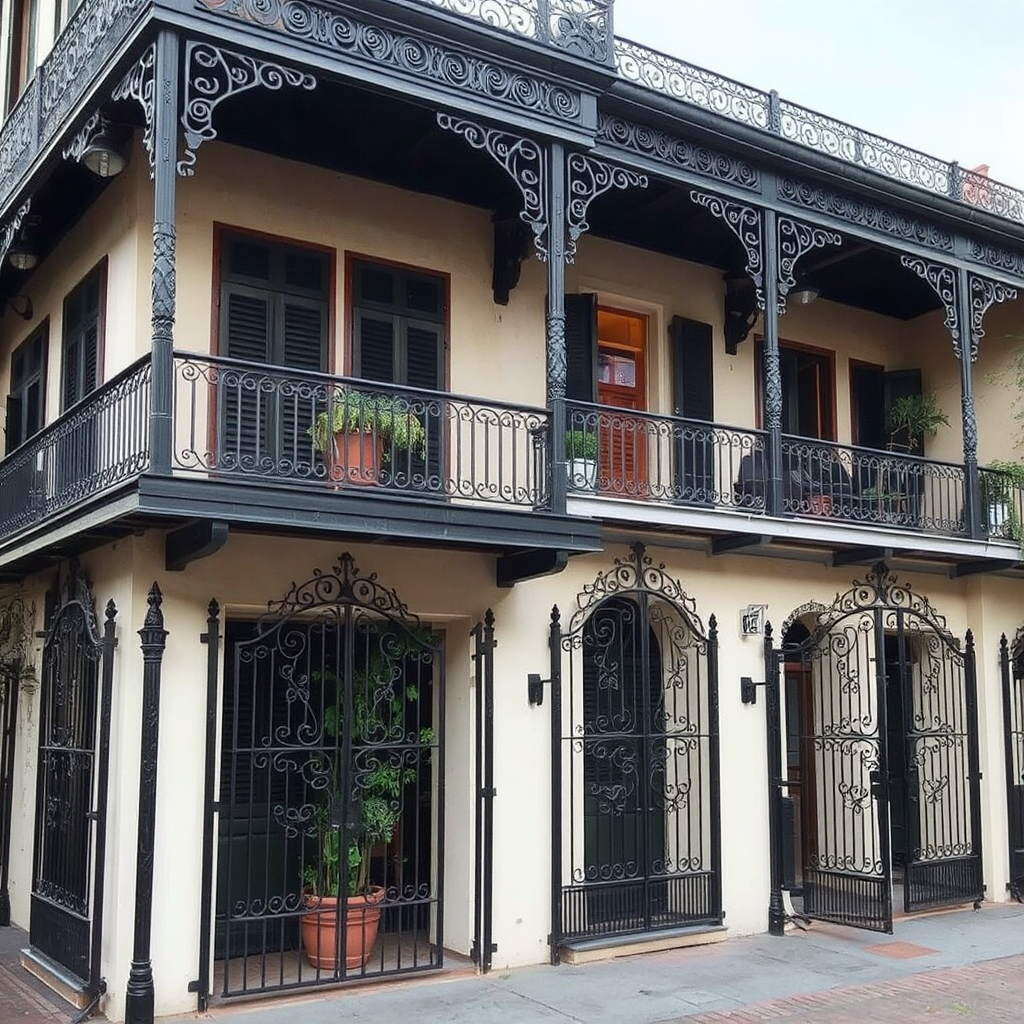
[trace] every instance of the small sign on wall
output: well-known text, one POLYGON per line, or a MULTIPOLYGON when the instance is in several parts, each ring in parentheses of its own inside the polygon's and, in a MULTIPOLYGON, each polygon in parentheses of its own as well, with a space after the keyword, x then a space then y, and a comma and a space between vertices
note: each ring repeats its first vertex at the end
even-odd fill
POLYGON ((768 604, 750 604, 741 610, 741 635, 745 637, 750 636, 759 636, 763 634, 764 628, 765 614, 768 604))

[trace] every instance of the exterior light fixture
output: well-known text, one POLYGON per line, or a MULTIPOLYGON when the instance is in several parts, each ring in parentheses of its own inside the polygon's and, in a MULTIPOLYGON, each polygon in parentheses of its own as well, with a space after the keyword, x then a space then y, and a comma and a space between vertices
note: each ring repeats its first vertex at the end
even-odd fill
POLYGON ((102 118, 98 129, 89 140, 81 154, 80 161, 94 174, 103 179, 114 178, 126 168, 127 160, 121 147, 114 138, 107 119, 102 118))
POLYGON ((15 270, 26 271, 35 267, 38 262, 38 253, 25 228, 21 229, 18 236, 8 249, 7 257, 10 264, 15 270))
POLYGON ((815 301, 820 295, 820 290, 815 286, 805 281, 799 283, 788 293, 788 300, 797 305, 804 306, 808 305, 815 301))

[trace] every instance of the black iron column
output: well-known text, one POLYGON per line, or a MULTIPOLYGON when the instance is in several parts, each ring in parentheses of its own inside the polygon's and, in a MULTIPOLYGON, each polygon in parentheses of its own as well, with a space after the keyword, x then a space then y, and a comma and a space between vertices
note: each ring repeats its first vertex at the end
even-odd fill
POLYGON ((162 597, 158 584, 154 582, 148 596, 148 610, 143 628, 139 631, 144 662, 143 680, 137 865, 136 874, 134 950, 126 993, 125 1024, 152 1024, 154 1017, 154 984, 150 957, 157 792, 158 737, 161 672, 167 634, 161 609, 162 597))
POLYGON ((551 512, 564 514, 566 506, 567 470, 565 459, 566 411, 565 405, 567 370, 565 323, 566 193, 566 160, 564 146, 558 142, 551 142, 548 154, 548 191, 546 196, 548 235, 546 342, 547 388, 547 404, 551 412, 551 512))
POLYGON ((563 824, 562 815, 562 791, 563 785, 561 741, 562 734, 561 629, 559 608, 555 605, 551 610, 549 633, 549 660, 551 697, 550 705, 551 749, 551 847, 552 859, 550 900, 551 904, 550 959, 552 966, 560 963, 560 949, 563 926, 562 921, 563 824))
POLYGON ((785 910, 782 894, 783 875, 782 836, 782 775, 781 684, 778 659, 773 651, 772 630, 770 623, 765 623, 764 650, 766 690, 766 734, 767 754, 770 893, 768 917, 769 935, 782 936, 785 930, 785 910))
POLYGON ((780 515, 783 509, 782 464, 782 383, 779 350, 778 320, 779 314, 779 261, 777 219, 775 211, 769 209, 764 211, 764 286, 765 304, 763 316, 763 390, 764 428, 768 433, 766 506, 769 514, 780 515))
POLYGON ((0 926, 10 926, 11 914, 9 892, 9 866, 12 819, 15 757, 15 735, 17 720, 18 686, 21 664, 17 663, 0 668, 0 744, 0 926))
POLYGON ((967 312, 971 307, 970 275, 966 269, 960 268, 957 272, 957 303, 960 313, 959 319, 961 336, 967 328, 970 338, 962 338, 958 350, 961 378, 962 432, 963 436, 965 525, 968 536, 978 538, 982 536, 979 475, 977 453, 978 437, 973 395, 973 377, 971 364, 977 353, 977 339, 974 335, 973 320, 969 329, 967 312))
POLYGON ((175 209, 178 109, 179 47, 177 35, 164 30, 158 37, 156 49, 154 123, 154 203, 152 293, 152 366, 150 428, 150 472, 169 475, 171 471, 173 383, 173 332, 175 316, 175 209))

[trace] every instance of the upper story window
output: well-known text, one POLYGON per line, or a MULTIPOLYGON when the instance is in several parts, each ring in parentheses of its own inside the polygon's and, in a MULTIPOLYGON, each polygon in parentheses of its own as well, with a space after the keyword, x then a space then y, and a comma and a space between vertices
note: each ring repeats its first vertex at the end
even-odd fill
POLYGON ((64 302, 62 346, 61 409, 66 410, 97 388, 99 377, 99 362, 102 345, 106 276, 106 261, 104 260, 68 295, 64 302))
MULTIPOLYGON (((834 355, 831 351, 804 346, 782 343, 779 354, 782 389, 782 433, 791 435, 824 440, 836 440, 835 400, 835 370, 834 355)), ((756 361, 759 399, 763 392, 763 343, 758 343, 756 361)))
POLYGON ((58 33, 63 27, 70 20, 71 16, 84 0, 57 0, 57 29, 58 33))
POLYGON ((10 62, 7 86, 7 114, 12 109, 33 76, 38 58, 38 36, 40 0, 14 0, 11 8, 10 37, 10 62))
POLYGON ((44 322, 33 334, 14 351, 11 361, 11 383, 6 408, 6 455, 11 453, 41 429, 44 423, 45 370, 48 339, 48 322, 44 322))
POLYGON ((425 272, 361 261, 354 262, 352 278, 353 372, 355 376, 377 381, 440 391, 444 386, 445 327, 447 307, 445 278, 425 272))

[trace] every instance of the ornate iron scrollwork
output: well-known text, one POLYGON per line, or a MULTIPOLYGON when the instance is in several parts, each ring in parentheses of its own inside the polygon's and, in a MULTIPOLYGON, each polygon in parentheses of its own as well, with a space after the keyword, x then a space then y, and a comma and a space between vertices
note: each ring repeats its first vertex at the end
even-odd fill
POLYGON ((79 162, 85 150, 101 125, 103 118, 98 109, 88 119, 75 135, 69 144, 62 149, 62 159, 79 162))
POLYGON ((113 91, 112 97, 114 101, 133 99, 139 103, 144 113, 145 123, 143 142, 148 155, 150 166, 150 178, 154 175, 155 158, 154 149, 154 118, 156 46, 154 42, 143 54, 139 60, 120 81, 113 91))
POLYGON ((12 218, 0 231, 0 265, 2 265, 10 247, 18 233, 25 218, 29 213, 31 202, 31 197, 21 205, 12 218))
POLYGON ((598 196, 614 188, 621 189, 632 187, 646 188, 649 180, 645 174, 610 165, 593 157, 579 153, 569 154, 567 162, 567 181, 568 197, 567 214, 569 235, 566 248, 566 262, 573 263, 579 237, 590 229, 586 217, 590 203, 598 196))
POLYGON ((184 67, 186 71, 184 112, 181 119, 185 135, 185 154, 176 167, 181 176, 191 176, 194 172, 196 151, 203 142, 215 140, 217 133, 213 125, 213 115, 217 106, 227 98, 257 87, 278 91, 286 85, 310 91, 316 87, 316 79, 310 74, 206 44, 189 41, 186 46, 184 67))
POLYGON ((758 310, 765 310, 764 279, 763 218, 758 209, 723 199, 714 195, 692 190, 689 195, 694 203, 705 208, 714 216, 724 221, 743 246, 747 259, 745 270, 755 284, 758 310))
POLYGON ((539 261, 545 262, 548 257, 547 236, 548 222, 545 207, 545 189, 547 174, 545 154, 540 145, 531 139, 486 127, 467 119, 457 118, 445 113, 437 113, 437 123, 443 129, 460 135, 474 148, 488 153, 509 175, 520 189, 525 206, 521 214, 523 221, 531 227, 539 261))
POLYGON ((842 236, 835 232, 813 227, 786 217, 780 217, 778 221, 779 257, 778 313, 783 315, 786 310, 786 297, 789 291, 796 283, 795 266, 801 257, 817 248, 821 248, 830 245, 837 246, 842 244, 842 236))
POLYGON ((929 262, 919 257, 901 255, 901 264, 914 272, 931 286, 938 296, 944 307, 946 314, 944 325, 952 336, 954 353, 957 358, 961 358, 961 317, 957 293, 956 275, 952 268, 945 265, 929 262))
POLYGON ((984 335, 983 322, 985 314, 992 304, 1015 300, 1018 294, 1017 289, 999 282, 972 274, 969 275, 971 303, 971 324, 970 353, 972 362, 977 359, 980 341, 984 335))

